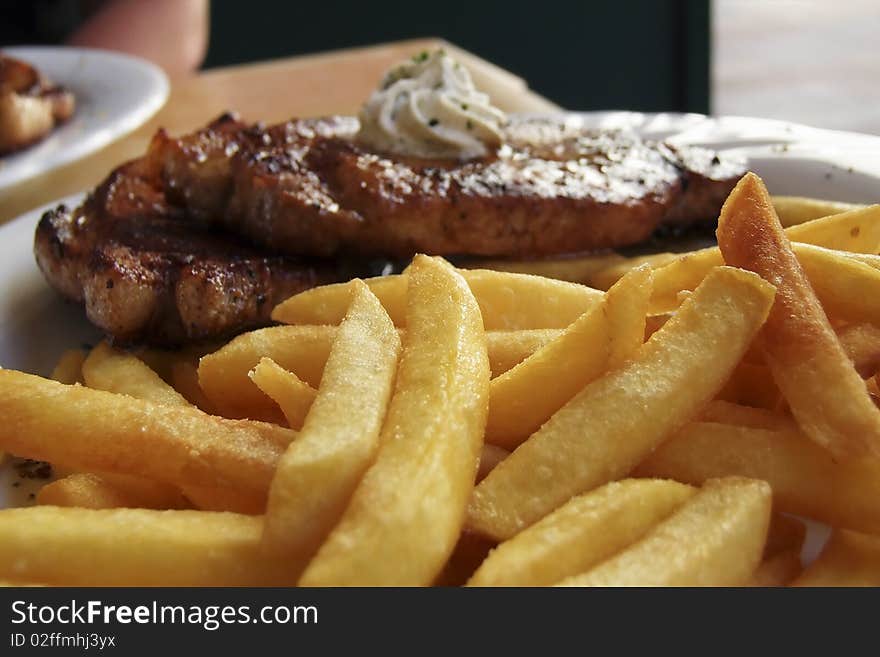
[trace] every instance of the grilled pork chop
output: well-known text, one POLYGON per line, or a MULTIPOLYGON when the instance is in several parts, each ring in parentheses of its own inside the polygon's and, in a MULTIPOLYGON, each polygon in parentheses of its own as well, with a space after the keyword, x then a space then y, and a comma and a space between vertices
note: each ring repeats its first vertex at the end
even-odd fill
POLYGON ((226 114, 202 130, 174 140, 161 131, 154 138, 146 156, 117 168, 76 211, 61 207, 43 216, 34 240, 37 261, 50 283, 71 299, 84 303, 90 320, 118 340, 169 344, 219 337, 268 323, 272 307, 288 296, 309 287, 369 273, 357 256, 406 257, 420 251, 435 254, 529 256, 629 245, 647 239, 660 225, 681 225, 713 219, 743 169, 741 163, 725 161, 702 149, 677 150, 618 132, 596 133, 549 121, 517 121, 508 126, 507 143, 491 158, 467 162, 394 159, 366 150, 356 142, 357 119, 344 117, 292 121, 271 127, 249 126, 226 114))
POLYGON ((588 130, 559 121, 514 119, 506 129, 506 145, 490 158, 466 161, 413 159, 370 152, 354 139, 359 126, 355 117, 296 120, 267 128, 245 125, 226 115, 195 134, 174 139, 160 133, 147 156, 160 172, 169 195, 194 217, 217 222, 255 242, 285 253, 329 256, 345 252, 405 258, 417 252, 445 255, 537 256, 626 246, 646 240, 660 225, 686 225, 701 221, 714 221, 724 199, 744 171, 744 163, 698 148, 676 149, 661 143, 645 142, 632 133, 588 130))
POLYGON ((272 307, 289 296, 310 287, 346 278, 341 269, 329 263, 271 255, 193 221, 167 201, 163 190, 144 159, 121 166, 75 211, 62 206, 43 215, 35 235, 35 256, 47 280, 67 297, 84 304, 89 320, 119 341, 170 345, 218 337, 267 324, 272 307))

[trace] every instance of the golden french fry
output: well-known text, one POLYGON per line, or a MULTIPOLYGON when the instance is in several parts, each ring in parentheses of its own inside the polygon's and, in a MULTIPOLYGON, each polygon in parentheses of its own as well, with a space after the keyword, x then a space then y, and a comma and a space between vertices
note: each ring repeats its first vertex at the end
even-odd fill
POLYGON ((837 335, 844 350, 858 373, 864 378, 871 377, 880 370, 880 327, 868 323, 850 324, 837 330, 837 335))
POLYGON ((536 522, 575 495, 625 475, 664 440, 694 416, 719 391, 765 319, 774 297, 773 287, 753 274, 722 266, 711 273, 671 319, 639 351, 638 357, 591 383, 488 475, 476 488, 469 507, 468 528, 502 541, 536 522))
POLYGON ((785 232, 790 242, 809 244, 851 253, 877 254, 880 243, 880 205, 872 205, 824 217, 786 228, 785 232))
POLYGON ((607 292, 604 305, 609 331, 607 370, 614 370, 633 358, 644 343, 647 326, 647 310, 651 294, 653 274, 647 265, 643 265, 630 271, 607 292))
POLYGON ((54 368, 50 378, 61 383, 66 384, 83 383, 82 371, 82 367, 87 355, 85 350, 81 349, 69 349, 64 352, 54 368))
MULTIPOLYGON (((603 292, 578 284, 523 274, 474 269, 460 271, 478 302, 485 330, 537 329, 542 328, 563 328, 603 298, 603 292)), ((350 303, 350 292, 345 283, 311 289, 296 295, 278 305, 271 315, 275 321, 291 324, 339 325, 350 303)), ((399 275, 367 279, 366 283, 381 302, 396 326, 406 326, 406 292, 408 276, 406 272, 399 275)))
POLYGON ((135 356, 112 347, 102 341, 91 352, 82 365, 82 371, 85 384, 91 388, 123 394, 154 403, 172 406, 190 406, 189 402, 179 393, 166 383, 152 370, 135 356))
POLYGON ((850 259, 867 265, 874 269, 880 269, 880 255, 872 254, 854 253, 842 251, 838 253, 843 253, 850 259))
MULTIPOLYGON (((864 253, 876 253, 880 244, 880 205, 876 205, 819 219, 785 229, 789 241, 811 244, 841 251, 864 253)), ((677 307, 679 291, 694 289, 712 269, 725 263, 718 246, 682 254, 678 259, 655 270, 654 289, 652 308, 655 313, 667 312, 677 307)))
POLYGON ((630 479, 608 484, 588 493, 575 497, 536 523, 495 548, 468 582, 469 586, 549 586, 569 577, 584 572, 640 539, 656 525, 674 512, 696 492, 694 488, 671 481, 644 479, 630 479))
POLYGON ((736 404, 763 409, 776 409, 779 405, 782 398, 781 393, 775 383, 769 370, 765 365, 746 362, 741 362, 736 368, 719 394, 717 399, 736 404))
POLYGON ((791 584, 796 587, 880 587, 880 537, 843 530, 835 530, 819 557, 791 584))
POLYGON ((587 572, 564 580, 562 586, 733 586, 747 583, 760 561, 771 512, 771 491, 766 482, 739 478, 727 478, 706 482, 702 489, 666 520, 657 525, 645 538, 587 572))
POLYGON ((880 465, 873 461, 836 462, 827 452, 793 428, 785 431, 770 431, 747 427, 700 422, 690 424, 661 446, 636 469, 635 476, 650 477, 666 477, 697 486, 708 479, 727 476, 744 476, 767 481, 773 487, 775 508, 779 511, 811 518, 831 525, 868 532, 880 532, 880 465))
POLYGON ((262 358, 269 358, 285 370, 293 372, 304 382, 315 388, 319 386, 332 341, 336 333, 336 326, 281 326, 252 331, 238 336, 215 352, 202 357, 199 363, 199 383, 206 396, 224 417, 240 418, 245 417, 277 423, 283 419, 276 403, 258 388, 249 377, 249 373, 256 367, 262 358))
POLYGON ((651 290, 651 272, 646 266, 632 271, 608 292, 604 301, 586 312, 574 322, 555 340, 545 345, 517 366, 493 380, 490 385, 489 413, 486 428, 486 441, 508 449, 513 449, 532 434, 586 385, 609 369, 613 369, 635 353, 644 341, 646 312, 651 290))
POLYGON ((871 400, 862 380, 847 357, 795 255, 773 209, 762 180, 752 173, 743 177, 726 201, 720 214, 717 234, 720 247, 726 262, 757 273, 777 286, 776 300, 758 340, 774 379, 799 424, 807 435, 841 459, 871 455, 880 456, 880 412, 871 400))
POLYGON ((781 587, 788 586, 803 571, 799 548, 780 552, 763 560, 753 574, 748 584, 751 587, 781 587))
MULTIPOLYGON (((168 406, 192 409, 190 403, 157 375, 144 363, 132 355, 99 345, 91 354, 84 369, 93 387, 115 393, 127 394, 137 399, 168 406)), ((163 506, 168 499, 183 500, 176 487, 149 479, 130 475, 108 474, 90 475, 92 485, 61 484, 68 492, 68 497, 92 498, 92 504, 57 504, 61 506, 88 506, 92 508, 114 508, 115 501, 140 500, 140 503, 127 503, 115 505, 149 508, 185 508, 186 504, 177 502, 163 506)), ((196 508, 213 511, 230 511, 253 514, 262 513, 266 508, 266 491, 253 492, 230 487, 200 486, 184 482, 181 486, 184 495, 196 508)), ((198 386, 196 370, 190 359, 178 354, 174 358, 168 357, 167 368, 172 379, 190 376, 189 384, 198 386)), ((160 352, 167 355, 172 352, 160 352)))
POLYGON ((282 451, 296 435, 292 430, 257 422, 228 420, 208 415, 192 407, 154 404, 126 396, 78 386, 69 386, 18 371, 0 370, 0 447, 25 457, 62 463, 82 471, 133 474, 180 485, 229 486, 265 492, 282 451))
POLYGON ((840 320, 880 324, 880 270, 851 258, 842 252, 822 248, 811 245, 801 244, 794 249, 797 258, 808 278, 812 287, 826 314, 840 320))
POLYGON ((392 322, 378 300, 363 282, 357 279, 352 282, 353 292, 351 307, 340 325, 325 367, 322 381, 298 439, 287 448, 279 463, 270 488, 263 540, 267 551, 303 560, 311 558, 342 515, 351 496, 367 469, 372 464, 379 446, 379 434, 393 388, 400 348, 400 338, 392 322))
POLYGON ((464 266, 470 269, 476 268, 481 269, 526 274, 579 283, 583 283, 591 276, 610 267, 631 260, 617 253, 604 251, 602 252, 524 260, 480 259, 469 262, 464 266))
POLYGON ((422 256, 415 259, 409 270, 408 328, 394 391, 383 430, 377 458, 358 486, 344 515, 299 580, 302 585, 424 585, 432 583, 450 556, 461 532, 467 501, 473 487, 488 407, 489 367, 479 307, 465 280, 443 261, 422 256))
POLYGON ((851 211, 863 209, 867 206, 861 204, 847 203, 804 197, 771 195, 771 201, 782 225, 788 227, 800 224, 824 217, 851 211))
POLYGON ((772 430, 787 429, 791 428, 792 422, 790 418, 764 408, 759 408, 738 404, 716 399, 706 405, 701 412, 699 418, 702 421, 772 430))
POLYGON ((562 334, 562 329, 533 329, 529 330, 497 331, 486 331, 487 347, 491 373, 492 378, 499 376, 516 366, 550 341, 554 340, 562 334))
POLYGON ((295 374, 281 367, 271 359, 264 357, 248 375, 261 391, 278 404, 289 426, 293 429, 300 430, 317 394, 316 390, 303 381, 295 374))
POLYGON ((43 486, 37 494, 38 504, 65 507, 78 507, 96 509, 107 509, 127 507, 132 508, 161 509, 181 509, 190 507, 177 488, 168 484, 139 477, 122 475, 105 475, 90 473, 74 473, 43 486))
POLYGON ((281 586, 294 584, 297 564, 287 559, 268 559, 260 551, 261 519, 244 515, 185 510, 161 511, 142 509, 87 509, 38 506, 0 511, 0 578, 69 586, 281 586))

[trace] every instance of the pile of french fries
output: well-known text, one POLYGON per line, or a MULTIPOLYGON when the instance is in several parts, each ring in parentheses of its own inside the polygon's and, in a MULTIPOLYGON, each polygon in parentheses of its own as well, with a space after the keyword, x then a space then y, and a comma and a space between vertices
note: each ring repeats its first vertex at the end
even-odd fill
POLYGON ((842 207, 789 199, 775 209, 760 179, 749 173, 730 195, 719 217, 718 247, 676 255, 571 262, 540 273, 589 281, 595 287, 526 273, 454 268, 442 259, 418 255, 403 274, 317 288, 288 299, 273 311, 280 325, 240 335, 225 345, 179 352, 125 351, 106 345, 64 354, 51 380, 10 370, 0 371, 0 450, 51 462, 59 477, 41 489, 35 507, 0 510, 0 578, 9 585, 342 586, 352 585, 589 586, 751 586, 880 584, 880 412, 876 404, 880 361, 880 206, 842 207), (800 517, 831 525, 832 537, 818 559, 804 570, 801 559, 806 527, 800 517))

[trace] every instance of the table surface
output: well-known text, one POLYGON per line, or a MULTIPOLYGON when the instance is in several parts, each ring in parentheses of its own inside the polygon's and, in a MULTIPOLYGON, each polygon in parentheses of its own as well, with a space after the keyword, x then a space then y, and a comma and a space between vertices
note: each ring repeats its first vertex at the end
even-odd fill
POLYGON ((65 196, 94 187, 116 166, 145 152, 150 137, 161 127, 173 135, 194 130, 225 111, 234 110, 248 121, 280 122, 288 118, 356 113, 389 67, 423 50, 443 47, 468 67, 478 88, 487 92, 497 106, 506 111, 538 112, 559 110, 558 106, 529 90, 524 80, 439 38, 414 40, 209 70, 184 79, 172 80, 170 96, 165 106, 144 126, 88 157, 0 192, 0 224, 29 210, 65 196))

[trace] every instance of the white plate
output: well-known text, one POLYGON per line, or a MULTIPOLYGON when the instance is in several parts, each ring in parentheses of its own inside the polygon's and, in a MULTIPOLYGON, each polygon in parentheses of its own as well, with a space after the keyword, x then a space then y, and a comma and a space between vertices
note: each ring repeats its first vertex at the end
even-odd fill
MULTIPOLYGON (((695 114, 646 114, 630 112, 594 112, 568 115, 567 120, 595 127, 629 127, 650 138, 665 139, 677 144, 701 144, 746 155, 750 168, 763 177, 772 193, 808 196, 854 202, 880 202, 880 137, 822 130, 776 121, 735 117, 711 118, 695 114)), ((57 202, 24 215, 0 228, 0 366, 47 375, 63 350, 85 343, 93 344, 101 336, 87 322, 81 309, 63 301, 45 283, 33 260, 32 247, 34 229, 42 213, 57 202)), ((33 483, 19 479, 10 467, 0 468, 0 507, 27 504, 33 483), (13 481, 24 482, 17 488, 10 487, 13 481)), ((803 555, 805 562, 811 561, 829 535, 827 527, 810 522, 809 538, 803 555)), ((60 201, 75 205, 83 196, 77 195, 60 201)))
POLYGON ((101 50, 55 47, 12 47, 3 49, 3 53, 30 63, 53 82, 71 90, 76 98, 76 109, 72 118, 56 129, 44 140, 19 152, 0 157, 0 190, 89 155, 140 126, 156 113, 166 101, 169 91, 168 79, 160 68, 149 62, 130 56, 101 50))

